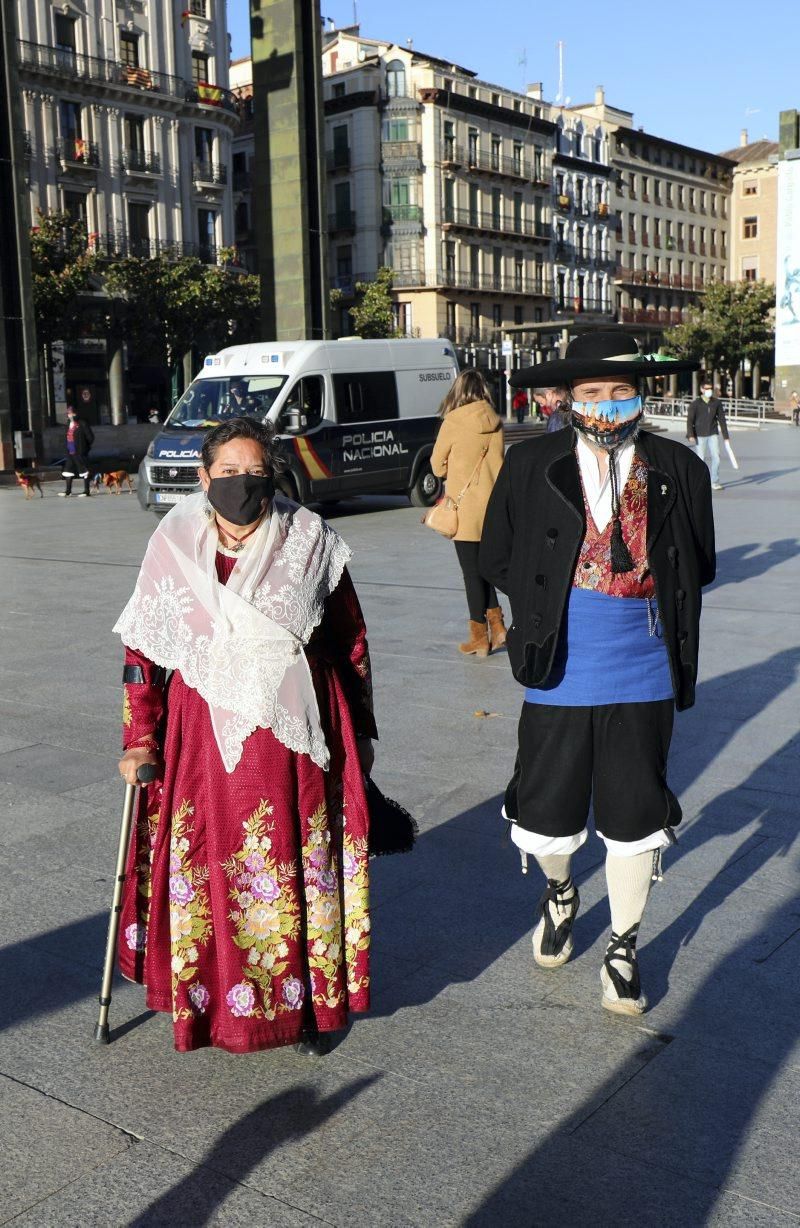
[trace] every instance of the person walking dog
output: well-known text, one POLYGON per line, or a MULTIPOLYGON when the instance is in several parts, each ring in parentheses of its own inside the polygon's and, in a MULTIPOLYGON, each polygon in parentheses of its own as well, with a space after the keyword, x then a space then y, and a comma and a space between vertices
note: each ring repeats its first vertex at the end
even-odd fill
POLYGON ((618 327, 578 336, 570 342, 564 358, 514 372, 513 382, 536 387, 566 383, 571 387, 572 427, 511 447, 488 506, 479 556, 481 572, 511 599, 513 619, 507 638, 513 676, 525 687, 516 768, 506 793, 504 812, 525 867, 531 854, 547 879, 533 936, 533 957, 542 968, 558 968, 571 957, 579 895, 571 875, 571 858, 587 838, 587 815, 592 801, 596 831, 605 844, 611 932, 601 970, 602 1005, 611 1011, 638 1016, 648 1005, 640 983, 636 943, 652 880, 660 877, 660 851, 672 843, 682 811, 665 778, 674 713, 695 703, 701 591, 715 576, 714 526, 708 469, 692 451, 665 437, 639 431, 643 412, 642 377, 694 369, 693 364, 640 354, 634 339, 618 327))
POLYGON ((468 640, 458 646, 461 653, 485 657, 494 648, 502 647, 506 640, 506 629, 495 589, 483 579, 478 567, 478 551, 487 504, 504 459, 504 441, 502 421, 494 409, 490 392, 483 375, 469 367, 458 375, 440 408, 441 425, 431 458, 431 466, 435 475, 446 480, 445 493, 458 503, 458 528, 454 539, 457 557, 462 571, 469 614, 468 640))
POLYGON ((60 497, 70 497, 74 478, 79 476, 83 481, 83 490, 78 497, 89 497, 90 493, 89 452, 94 442, 94 435, 90 425, 79 418, 75 408, 70 405, 67 409, 66 447, 67 453, 62 474, 65 480, 65 490, 59 493, 60 497))
POLYGON ((719 464, 720 460, 719 431, 727 443, 729 436, 722 401, 715 396, 713 386, 710 381, 704 381, 701 388, 701 396, 691 401, 687 415, 687 438, 694 447, 701 459, 705 460, 707 449, 710 456, 711 485, 713 490, 723 490, 719 480, 719 464))

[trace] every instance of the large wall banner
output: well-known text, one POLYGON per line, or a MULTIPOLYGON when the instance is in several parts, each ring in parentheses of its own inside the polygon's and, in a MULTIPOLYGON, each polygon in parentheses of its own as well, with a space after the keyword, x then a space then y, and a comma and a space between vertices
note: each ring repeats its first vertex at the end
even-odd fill
POLYGON ((778 213, 776 299, 776 367, 800 366, 800 158, 780 160, 778 170, 778 213))

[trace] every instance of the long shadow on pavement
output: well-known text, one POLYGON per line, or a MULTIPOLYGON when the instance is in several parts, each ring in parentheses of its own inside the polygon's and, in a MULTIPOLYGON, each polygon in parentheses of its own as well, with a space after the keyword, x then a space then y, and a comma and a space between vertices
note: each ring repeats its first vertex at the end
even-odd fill
POLYGON ((717 580, 706 592, 713 595, 727 585, 738 584, 763 576, 773 567, 796 558, 800 553, 800 539, 789 537, 772 542, 763 547, 761 543, 754 542, 730 547, 717 554, 717 580))
MULTIPOLYGON (((728 1222, 751 1222, 776 1223, 788 1222, 797 1211, 798 1185, 787 1157, 793 1152, 792 1087, 767 1111, 763 1107, 800 1035, 793 970, 800 927, 799 896, 771 907, 753 930, 745 912, 740 919, 745 935, 699 982, 660 1050, 620 1085, 622 1070, 616 1070, 601 1087, 591 1086, 585 1099, 463 1223, 469 1228, 486 1228, 500 1223, 549 1224, 557 1216, 562 1223, 612 1224, 624 1219, 647 1228, 703 1225, 724 1193, 726 1182, 736 1172, 732 1188, 744 1192, 747 1200, 728 1222), (761 1133, 766 1127, 754 1120, 761 1110, 771 1136, 742 1156, 751 1126, 761 1133)), ((723 907, 730 894, 764 869, 774 856, 787 856, 797 837, 786 834, 787 811, 767 802, 760 817, 760 832, 748 837, 692 903, 646 949, 648 991, 654 978, 665 977, 680 947, 687 947, 714 911, 723 907)), ((798 742, 796 737, 758 767, 743 787, 768 792, 798 742)), ((713 801, 701 818, 712 820, 719 811, 728 823, 738 789, 713 801)))
MULTIPOLYGON (((155 1200, 128 1224, 128 1228, 151 1228, 155 1225, 202 1225, 207 1223, 236 1186, 244 1183, 247 1176, 277 1148, 300 1139, 314 1131, 383 1076, 373 1075, 355 1081, 328 1096, 320 1097, 315 1088, 301 1085, 266 1100, 227 1129, 187 1176, 155 1200)), ((279 1210, 286 1212, 285 1203, 279 1203, 279 1210)))

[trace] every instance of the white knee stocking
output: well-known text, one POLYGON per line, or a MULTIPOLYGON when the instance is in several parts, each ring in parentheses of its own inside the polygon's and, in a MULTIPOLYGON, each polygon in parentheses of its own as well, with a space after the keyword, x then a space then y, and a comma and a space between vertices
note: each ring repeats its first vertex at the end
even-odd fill
POLYGON ((620 935, 625 933, 640 922, 644 913, 652 881, 653 863, 653 852, 649 850, 630 857, 607 855, 605 864, 613 933, 620 935))
POLYGON ((559 883, 567 881, 570 877, 571 855, 549 855, 545 856, 537 856, 536 860, 546 877, 559 883))

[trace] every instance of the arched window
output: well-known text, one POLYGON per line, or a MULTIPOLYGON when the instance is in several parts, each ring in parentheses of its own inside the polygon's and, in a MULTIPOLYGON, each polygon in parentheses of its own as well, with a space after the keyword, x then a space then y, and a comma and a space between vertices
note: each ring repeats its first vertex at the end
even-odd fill
POLYGON ((593 140, 593 160, 598 163, 603 162, 603 136, 602 129, 598 128, 595 132, 593 140))
POLYGON ((395 60, 387 63, 387 92, 389 97, 401 97, 406 95, 406 75, 404 62, 400 60, 395 60))

